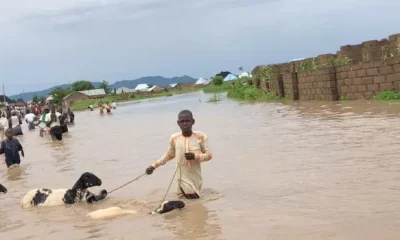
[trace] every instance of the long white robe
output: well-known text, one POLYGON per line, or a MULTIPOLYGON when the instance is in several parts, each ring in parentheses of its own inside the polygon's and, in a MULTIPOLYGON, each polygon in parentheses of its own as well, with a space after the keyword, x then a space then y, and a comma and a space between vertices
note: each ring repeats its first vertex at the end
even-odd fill
POLYGON ((181 193, 180 187, 187 194, 192 194, 196 193, 201 196, 200 192, 201 192, 203 182, 201 172, 201 163, 212 159, 212 153, 208 144, 208 137, 203 133, 199 131, 194 131, 190 137, 183 136, 181 132, 172 134, 170 138, 168 148, 166 152, 159 160, 156 161, 151 165, 155 168, 165 164, 172 159, 176 159, 178 170, 177 169, 178 181, 178 193, 181 193), (195 155, 195 160, 186 160, 184 154, 189 152, 194 153, 195 155))

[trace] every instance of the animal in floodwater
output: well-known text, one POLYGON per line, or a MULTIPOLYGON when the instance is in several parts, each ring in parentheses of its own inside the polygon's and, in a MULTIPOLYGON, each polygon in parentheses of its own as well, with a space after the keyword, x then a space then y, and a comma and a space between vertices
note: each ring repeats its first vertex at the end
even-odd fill
POLYGON ((5 187, 1 184, 0 185, 0 192, 5 193, 3 194, 7 193, 7 188, 5 187))
POLYGON ((99 201, 103 199, 107 196, 107 190, 102 190, 99 195, 96 195, 87 190, 88 188, 96 186, 101 186, 102 182, 97 176, 89 172, 84 172, 80 177, 71 189, 49 189, 43 188, 37 189, 33 189, 26 193, 26 195, 22 198, 21 205, 22 208, 26 208, 48 206, 54 206, 66 204, 73 204, 81 202, 93 203, 99 201))
POLYGON ((122 209, 121 207, 109 207, 111 208, 101 209, 88 213, 87 216, 93 219, 102 219, 115 217, 120 216, 128 215, 137 214, 137 211, 133 210, 122 209))
POLYGON ((164 201, 159 208, 158 208, 151 212, 151 214, 155 214, 157 213, 161 214, 169 212, 176 209, 181 209, 185 207, 185 203, 182 201, 164 201))
MULTIPOLYGON (((87 216, 93 219, 103 219, 110 218, 127 215, 133 215, 137 214, 137 210, 132 210, 124 209, 120 207, 109 207, 111 208, 101 209, 88 213, 87 216)), ((169 212, 175 209, 181 209, 185 207, 185 203, 182 201, 166 201, 162 203, 160 207, 150 213, 151 214, 161 214, 169 212)))

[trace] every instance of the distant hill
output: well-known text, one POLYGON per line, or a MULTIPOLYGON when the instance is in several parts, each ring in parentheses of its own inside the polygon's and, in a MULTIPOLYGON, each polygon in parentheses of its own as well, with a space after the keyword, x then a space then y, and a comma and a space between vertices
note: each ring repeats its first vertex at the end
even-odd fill
MULTIPOLYGON (((181 77, 177 77, 167 78, 160 76, 152 76, 144 77, 133 80, 126 80, 118 81, 112 84, 110 84, 110 88, 116 88, 116 89, 121 87, 134 88, 139 84, 144 83, 151 85, 166 86, 173 83, 194 83, 197 79, 185 75, 181 77)), ((25 101, 31 100, 35 96, 48 96, 50 92, 59 87, 64 88, 71 86, 71 84, 61 84, 63 85, 58 85, 51 88, 40 91, 20 93, 20 94, 9 96, 9 98, 16 100, 21 98, 25 101)), ((92 82, 95 87, 99 87, 100 82, 92 82)))

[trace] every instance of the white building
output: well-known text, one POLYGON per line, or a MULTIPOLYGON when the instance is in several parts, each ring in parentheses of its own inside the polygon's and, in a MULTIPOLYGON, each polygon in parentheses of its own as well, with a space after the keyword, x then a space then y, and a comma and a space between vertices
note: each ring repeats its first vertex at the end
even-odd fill
POLYGON ((197 85, 207 85, 212 81, 207 79, 201 78, 200 78, 194 83, 197 85))

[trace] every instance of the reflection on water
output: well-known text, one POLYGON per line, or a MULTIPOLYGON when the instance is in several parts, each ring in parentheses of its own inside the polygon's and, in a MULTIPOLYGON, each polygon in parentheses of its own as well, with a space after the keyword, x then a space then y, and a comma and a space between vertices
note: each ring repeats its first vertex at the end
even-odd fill
MULTIPOLYGON (((209 96, 200 92, 159 99, 144 100, 139 103, 129 103, 118 106, 112 115, 99 115, 98 111, 76 112, 76 125, 70 127, 62 142, 52 142, 50 136, 40 137, 37 131, 28 132, 26 124, 22 127, 26 135, 19 137, 26 154, 19 169, 7 170, 5 164, 0 165, 0 182, 10 190, 6 195, 0 195, 0 239, 145 239, 383 239, 400 239, 400 189, 398 185, 400 166, 398 159, 400 152, 400 105, 396 103, 378 103, 365 101, 265 103, 244 104, 225 99, 216 103, 206 103, 209 96), (81 204, 66 206, 21 210, 19 204, 21 197, 30 189, 39 187, 54 188, 72 187, 83 172, 93 172, 102 179, 104 185, 91 189, 97 193, 102 189, 113 189, 143 173, 146 167, 161 156, 166 149, 170 134, 179 130, 176 124, 177 113, 183 109, 192 109, 196 121, 195 128, 208 134, 214 160, 201 165, 204 178, 204 200, 186 201, 186 208, 159 216, 147 214, 162 200, 175 169, 173 160, 150 175, 146 176, 111 194, 105 200, 94 205, 81 204), (137 210, 138 214, 110 219, 92 220, 85 217, 88 212, 113 206, 137 210)), ((175 182, 167 196, 167 200, 177 200, 175 182)))

